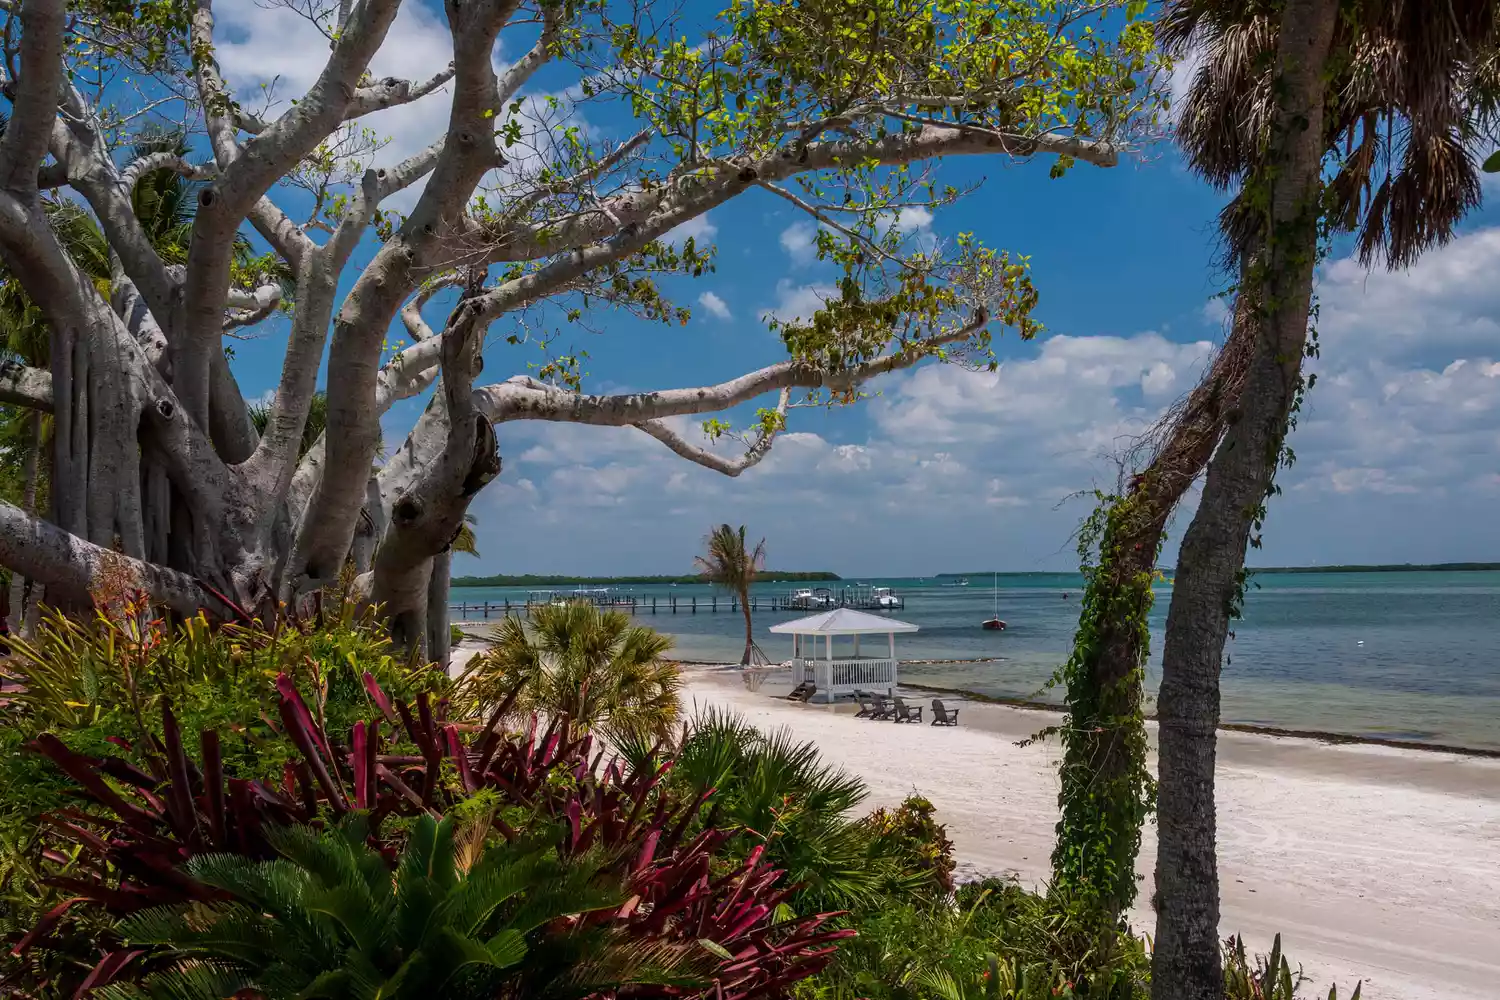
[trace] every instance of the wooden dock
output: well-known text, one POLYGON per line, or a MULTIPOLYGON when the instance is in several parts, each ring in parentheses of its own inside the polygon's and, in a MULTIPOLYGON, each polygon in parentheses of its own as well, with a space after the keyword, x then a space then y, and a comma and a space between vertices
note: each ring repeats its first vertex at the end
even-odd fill
MULTIPOLYGON (((577 595, 558 594, 554 599, 509 600, 474 602, 449 602, 450 615, 454 621, 488 620, 492 615, 501 617, 554 603, 559 599, 565 601, 585 601, 603 609, 618 610, 632 615, 657 614, 740 613, 738 596, 616 595, 585 594, 577 595)), ((878 604, 858 587, 829 594, 824 604, 791 595, 750 595, 751 613, 812 613, 844 607, 868 610, 898 610, 904 607, 904 599, 896 595, 897 604, 894 608, 878 604)))

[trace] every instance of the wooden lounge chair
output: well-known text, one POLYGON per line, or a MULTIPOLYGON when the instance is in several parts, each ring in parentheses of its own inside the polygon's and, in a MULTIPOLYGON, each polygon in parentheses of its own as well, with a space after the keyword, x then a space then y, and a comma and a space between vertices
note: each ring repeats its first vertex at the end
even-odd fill
POLYGON ((801 682, 786 697, 787 700, 796 701, 807 701, 815 689, 815 684, 812 682, 801 682))
POLYGON ((856 689, 854 693, 855 699, 859 706, 859 710, 855 713, 855 718, 868 718, 872 716, 874 709, 869 700, 869 696, 862 690, 856 689))
POLYGON ((908 706, 899 696, 893 699, 894 705, 894 721, 898 723, 907 722, 914 722, 919 724, 922 720, 922 706, 908 706))
POLYGON ((882 694, 871 694, 872 702, 871 713, 866 717, 874 720, 885 720, 893 717, 895 710, 882 694))
POLYGON ((940 699, 933 699, 931 703, 933 717, 930 725, 937 726, 957 726, 958 709, 947 710, 940 699))

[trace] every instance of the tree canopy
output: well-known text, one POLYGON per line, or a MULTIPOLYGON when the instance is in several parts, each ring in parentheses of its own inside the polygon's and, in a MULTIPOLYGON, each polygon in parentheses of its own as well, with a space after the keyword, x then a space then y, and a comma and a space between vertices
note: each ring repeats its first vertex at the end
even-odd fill
POLYGON ((301 599, 355 561, 364 593, 388 606, 398 639, 421 645, 433 567, 462 527, 470 498, 502 469, 493 426, 517 419, 638 427, 684 458, 733 476, 761 461, 797 405, 854 403, 867 380, 930 358, 983 366, 997 329, 1032 336, 1036 298, 1027 258, 961 233, 942 246, 913 246, 891 222, 903 208, 945 209, 967 192, 941 182, 934 165, 948 156, 1045 157, 1056 176, 1081 163, 1107 167, 1156 123, 1152 27, 1139 2, 1066 0, 733 2, 703 23, 649 4, 488 0, 444 6, 454 59, 424 79, 375 78, 368 68, 391 34, 402 0, 276 0, 272 4, 312 21, 328 39, 328 59, 305 94, 236 93, 218 68, 212 0, 25 1, 9 6, 5 69, 10 118, 0 145, 0 253, 8 283, 38 307, 49 338, 48 366, 10 364, 0 382, 0 401, 54 414, 47 516, 0 505, 0 562, 44 583, 52 603, 82 602, 107 564, 178 609, 244 615, 301 599), (533 373, 480 380, 482 345, 498 320, 510 340, 621 310, 662 323, 686 321, 660 279, 711 270, 715 251, 674 229, 745 195, 786 203, 818 223, 817 254, 839 271, 836 291, 810 319, 775 322, 787 359, 718 384, 614 395, 586 392, 577 357, 555 356, 533 373), (285 346, 282 373, 265 411, 252 419, 225 342, 273 319, 285 346), (368 115, 427 98, 447 119, 430 146, 386 165, 368 115), (397 401, 432 393, 406 439, 382 455, 381 418, 397 401), (725 452, 726 410, 764 400, 738 454, 725 452), (75 214, 97 229, 108 252, 81 255, 63 222, 75 214), (143 190, 192 198, 173 213, 143 202, 143 190), (542 68, 573 84, 540 97, 534 83, 542 68), (423 308, 455 295, 445 321, 430 326, 423 308), (608 130, 581 127, 582 108, 610 122, 608 130), (702 419, 705 441, 683 432, 681 418, 702 419), (398 321, 413 341, 392 349, 390 329, 398 321), (497 69, 497 45, 520 57, 497 69))

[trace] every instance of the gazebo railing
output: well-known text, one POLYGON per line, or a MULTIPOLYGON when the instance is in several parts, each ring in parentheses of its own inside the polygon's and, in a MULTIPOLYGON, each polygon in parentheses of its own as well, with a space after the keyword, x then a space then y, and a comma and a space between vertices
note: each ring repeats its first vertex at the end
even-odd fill
POLYGON ((897 682, 897 660, 890 658, 859 658, 837 659, 792 659, 792 680, 795 685, 812 680, 819 692, 833 695, 853 693, 855 689, 884 692, 892 692, 897 682))

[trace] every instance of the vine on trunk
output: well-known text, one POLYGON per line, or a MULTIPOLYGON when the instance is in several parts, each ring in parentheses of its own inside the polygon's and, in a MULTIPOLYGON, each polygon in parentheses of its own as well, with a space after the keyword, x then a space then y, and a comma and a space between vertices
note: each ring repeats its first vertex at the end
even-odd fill
POLYGON ((1153 600, 1152 585, 1162 534, 1156 531, 1154 546, 1142 540, 1139 522, 1150 494, 1138 476, 1128 496, 1097 494, 1098 505, 1080 529, 1079 551, 1086 584, 1073 651, 1048 686, 1063 685, 1069 715, 1057 731, 1064 747, 1059 802, 1062 812, 1052 859, 1055 887, 1069 889, 1074 897, 1095 900, 1101 912, 1115 918, 1133 903, 1137 892, 1135 866, 1144 820, 1154 806, 1155 783, 1146 765, 1147 746, 1143 710, 1144 665, 1150 642, 1148 619, 1153 600), (1101 678, 1098 668, 1110 646, 1132 644, 1137 652, 1126 658, 1129 666, 1117 676, 1101 678))

